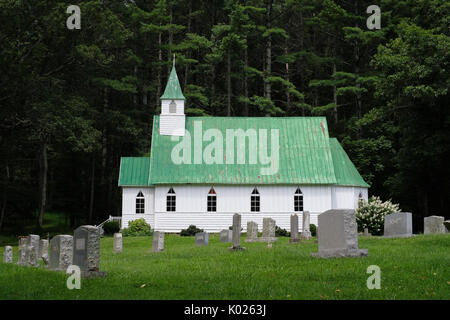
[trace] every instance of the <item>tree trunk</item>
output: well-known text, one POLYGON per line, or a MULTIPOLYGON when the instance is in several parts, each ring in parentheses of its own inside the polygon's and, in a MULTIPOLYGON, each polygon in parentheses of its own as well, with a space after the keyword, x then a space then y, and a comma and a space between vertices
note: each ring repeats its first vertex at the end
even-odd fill
POLYGON ((38 213, 38 226, 42 228, 46 203, 47 187, 48 160, 47 155, 47 142, 41 142, 41 147, 39 159, 39 170, 40 176, 39 191, 40 197, 38 213))
MULTIPOLYGON (((334 106, 333 110, 334 122, 336 125, 338 122, 338 118, 337 101, 337 88, 335 84, 333 87, 333 96, 334 106)), ((336 63, 337 62, 333 61, 333 76, 336 72, 336 63)))
POLYGON ((2 208, 0 218, 0 229, 2 228, 4 220, 5 212, 6 212, 7 200, 7 190, 6 190, 9 183, 10 173, 9 169, 9 165, 8 164, 5 166, 6 172, 6 179, 3 191, 2 208))
MULTIPOLYGON (((287 85, 286 87, 285 93, 286 97, 286 110, 289 112, 291 108, 291 101, 290 97, 289 88, 287 85)), ((290 81, 289 68, 289 64, 287 61, 285 64, 285 79, 288 83, 290 81)), ((288 53, 288 43, 286 38, 285 43, 285 45, 284 52, 286 56, 288 53)))
MULTIPOLYGON (((105 182, 106 171, 107 161, 108 149, 107 142, 108 144, 107 137, 107 126, 105 122, 103 126, 102 141, 102 163, 101 182, 102 186, 105 182)), ((104 96, 103 111, 102 109, 104 116, 108 112, 109 106, 109 90, 108 88, 104 88, 104 96)))
MULTIPOLYGON (((270 77, 271 75, 271 70, 272 58, 271 60, 272 52, 272 38, 270 34, 267 38, 266 47, 266 77, 270 77)), ((266 13, 266 28, 269 29, 271 28, 271 19, 272 1, 274 0, 268 0, 267 2, 266 13)), ((271 83, 267 81, 265 81, 265 87, 264 85, 265 90, 264 94, 265 98, 270 99, 271 99, 271 83)))
POLYGON ((248 80, 247 76, 248 58, 248 47, 246 46, 244 50, 244 69, 243 76, 244 92, 244 96, 245 100, 244 105, 244 116, 248 116, 249 112, 248 101, 248 80))
MULTIPOLYGON (((173 59, 172 54, 173 35, 173 33, 172 28, 169 28, 168 43, 168 59, 169 63, 168 64, 168 70, 167 74, 170 75, 171 68, 172 64, 170 63, 172 60, 173 59)), ((169 13, 170 19, 170 25, 172 25, 173 21, 173 9, 171 5, 170 7, 169 13)))
POLYGON ((89 224, 92 224, 93 214, 94 201, 95 181, 95 153, 92 157, 91 170, 91 183, 90 198, 89 215, 88 220, 89 224))
MULTIPOLYGON (((190 33, 191 31, 191 24, 192 6, 192 0, 190 0, 188 6, 188 18, 187 29, 187 33, 190 33)), ((186 91, 186 89, 188 82, 189 63, 186 63, 184 79, 184 83, 183 90, 186 91)), ((190 50, 187 50, 186 54, 187 58, 190 58, 190 50)))
POLYGON ((227 116, 230 117, 231 115, 231 72, 231 57, 230 50, 228 50, 227 57, 227 116))
POLYGON ((161 75, 162 51, 161 47, 162 43, 162 35, 161 31, 158 35, 158 58, 157 77, 157 90, 156 95, 155 110, 157 109, 160 104, 160 100, 162 87, 161 75))

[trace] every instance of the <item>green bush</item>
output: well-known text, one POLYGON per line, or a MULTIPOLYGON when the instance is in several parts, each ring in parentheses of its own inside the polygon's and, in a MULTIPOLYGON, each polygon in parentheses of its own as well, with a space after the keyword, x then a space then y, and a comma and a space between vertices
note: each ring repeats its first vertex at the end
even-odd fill
POLYGON ((129 222, 128 228, 126 228, 122 230, 122 234, 124 237, 127 236, 149 236, 153 234, 152 229, 151 231, 151 226, 147 223, 146 222, 144 218, 139 219, 135 220, 129 222))
POLYGON ((104 234, 107 235, 112 235, 120 231, 120 225, 119 221, 108 221, 110 222, 106 222, 103 226, 104 234))
POLYGON ((197 233, 202 232, 205 230, 197 228, 195 225, 191 225, 186 229, 182 229, 180 233, 180 236, 193 236, 197 233))
POLYGON ((278 226, 276 226, 275 231, 275 236, 280 237, 288 237, 290 236, 289 232, 285 229, 283 229, 278 226))
POLYGON ((379 197, 371 196, 367 202, 363 200, 359 200, 359 206, 356 211, 356 219, 358 226, 358 231, 363 231, 366 227, 372 235, 380 235, 383 233, 384 219, 386 215, 400 211, 399 204, 394 204, 389 200, 385 202, 382 202, 379 197))
POLYGON ((310 224, 310 231, 312 236, 315 237, 317 232, 316 233, 317 229, 317 228, 315 224, 310 224))

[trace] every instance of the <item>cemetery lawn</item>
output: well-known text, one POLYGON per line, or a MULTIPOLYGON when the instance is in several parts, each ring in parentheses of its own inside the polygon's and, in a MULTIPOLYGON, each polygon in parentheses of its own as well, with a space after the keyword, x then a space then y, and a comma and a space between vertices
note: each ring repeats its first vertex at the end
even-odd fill
MULTIPOLYGON (((107 271, 107 278, 81 279, 81 290, 68 290, 66 286, 67 276, 62 272, 49 271, 43 268, 20 267, 13 264, 0 263, 0 299, 450 299, 450 234, 419 236, 403 239, 384 239, 376 237, 359 237, 359 248, 369 248, 369 257, 363 258, 324 259, 310 257, 312 252, 317 252, 317 244, 312 240, 290 245, 287 238, 281 238, 269 249, 265 243, 242 243, 248 250, 240 252, 231 252, 227 250, 230 244, 220 243, 218 234, 210 234, 209 246, 196 247, 194 237, 181 237, 177 235, 165 235, 165 253, 150 253, 152 237, 123 237, 124 252, 120 254, 113 254, 113 238, 107 237, 101 239, 101 271, 107 271), (369 290, 365 284, 369 275, 366 271, 369 265, 378 265, 381 269, 381 290, 369 290)), ((17 239, 14 243, 14 263, 18 257, 17 239)), ((0 249, 2 258, 4 248, 0 249)))

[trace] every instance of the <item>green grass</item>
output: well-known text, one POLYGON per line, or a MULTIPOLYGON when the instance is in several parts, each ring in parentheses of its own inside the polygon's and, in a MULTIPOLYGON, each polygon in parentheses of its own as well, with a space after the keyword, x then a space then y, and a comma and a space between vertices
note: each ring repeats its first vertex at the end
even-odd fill
MULTIPOLYGON (((450 299, 450 235, 430 235, 404 239, 360 238, 359 248, 369 248, 369 258, 321 259, 309 256, 318 249, 313 240, 290 245, 287 238, 282 238, 269 249, 265 243, 243 243, 247 250, 242 252, 231 252, 226 249, 230 244, 220 243, 218 234, 210 235, 209 246, 195 247, 194 237, 182 237, 175 235, 165 235, 165 253, 151 253, 151 237, 124 238, 124 253, 113 254, 113 239, 108 237, 101 239, 101 270, 108 273, 104 279, 81 279, 81 290, 67 290, 66 285, 67 276, 63 273, 50 271, 43 268, 20 267, 12 264, 0 264, 0 299, 450 299), (366 281, 369 276, 366 272, 369 265, 378 265, 381 269, 381 290, 369 290, 366 286, 366 281)), ((17 259, 17 247, 14 247, 14 258, 17 259)))

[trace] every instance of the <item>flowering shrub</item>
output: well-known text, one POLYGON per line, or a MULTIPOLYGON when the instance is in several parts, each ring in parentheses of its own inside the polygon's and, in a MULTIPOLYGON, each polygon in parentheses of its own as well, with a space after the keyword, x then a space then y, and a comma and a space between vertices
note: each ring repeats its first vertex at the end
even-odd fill
POLYGON ((356 219, 358 226, 358 230, 363 231, 366 227, 372 235, 378 235, 382 234, 382 230, 384 225, 384 219, 386 215, 400 211, 399 204, 393 204, 390 200, 382 202, 380 198, 375 196, 373 196, 368 199, 368 202, 362 199, 359 202, 359 206, 356 212, 356 219))
POLYGON ((145 219, 141 218, 142 219, 132 220, 134 221, 129 221, 128 226, 129 227, 122 230, 122 234, 124 237, 129 236, 149 236, 153 234, 150 225, 146 223, 145 219))

